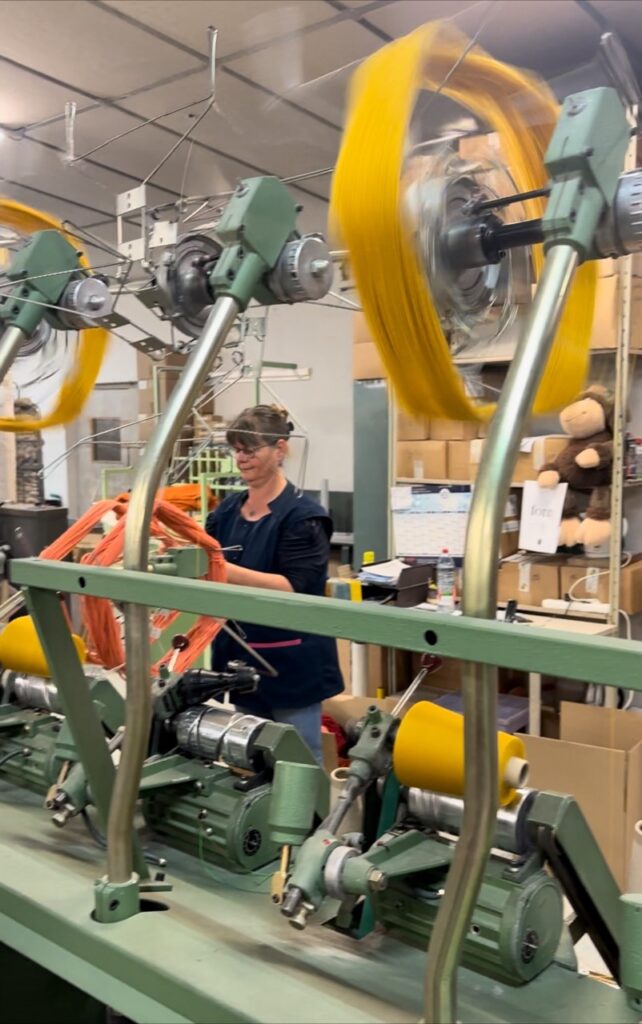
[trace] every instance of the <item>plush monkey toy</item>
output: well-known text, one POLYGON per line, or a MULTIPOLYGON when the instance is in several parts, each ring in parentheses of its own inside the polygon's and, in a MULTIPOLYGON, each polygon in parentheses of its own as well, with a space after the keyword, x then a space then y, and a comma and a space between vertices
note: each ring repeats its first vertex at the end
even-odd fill
POLYGON ((562 481, 568 484, 558 544, 570 546, 580 543, 590 547, 604 543, 610 537, 610 489, 613 453, 612 431, 613 427, 613 396, 603 388, 592 385, 560 413, 560 424, 570 440, 553 462, 542 467, 537 481, 541 487, 553 487, 562 481), (584 519, 580 521, 578 495, 584 493, 590 496, 584 519))

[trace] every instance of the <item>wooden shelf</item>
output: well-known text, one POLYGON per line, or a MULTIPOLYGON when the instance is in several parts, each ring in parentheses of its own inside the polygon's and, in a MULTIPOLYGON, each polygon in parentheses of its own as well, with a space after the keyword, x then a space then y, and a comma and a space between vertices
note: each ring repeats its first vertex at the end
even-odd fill
MULTIPOLYGON (((493 354, 490 348, 486 353, 482 352, 476 354, 472 353, 468 356, 460 355, 453 357, 453 364, 458 366, 463 365, 509 365, 514 357, 514 354, 493 354)), ((609 354, 615 355, 618 348, 608 347, 603 348, 591 348, 588 354, 593 355, 609 354)), ((633 356, 642 355, 642 350, 631 349, 628 355, 633 356)))
MULTIPOLYGON (((411 484, 416 485, 427 484, 447 486, 470 486, 475 483, 475 480, 459 480, 447 479, 425 478, 412 478, 398 477, 395 484, 411 484)), ((515 482, 510 485, 513 488, 521 488, 524 486, 523 482, 515 482)))
MULTIPOLYGON (((545 608, 541 606, 531 606, 518 603, 517 613, 534 614, 539 615, 545 618, 578 619, 606 623, 607 617, 604 613, 592 612, 584 610, 580 607, 574 610, 570 611, 545 608)), ((498 602, 498 609, 505 609, 507 602, 498 602)))

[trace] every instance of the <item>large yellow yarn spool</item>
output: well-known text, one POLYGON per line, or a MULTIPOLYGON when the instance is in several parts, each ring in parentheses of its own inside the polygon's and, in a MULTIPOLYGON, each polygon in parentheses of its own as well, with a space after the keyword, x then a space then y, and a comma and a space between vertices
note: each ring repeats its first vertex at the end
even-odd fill
MULTIPOLYGON (((33 619, 29 616, 21 616, 8 623, 0 634, 0 664, 3 669, 50 678, 51 672, 39 639, 33 619)), ((79 636, 72 634, 72 639, 81 662, 85 662, 87 653, 85 644, 79 636)))
MULTIPOLYGON (((0 418, 0 431, 19 432, 39 431, 69 422, 79 414, 93 388, 102 364, 109 340, 109 332, 101 328, 82 330, 76 359, 62 383, 52 410, 41 419, 0 418)), ((61 222, 53 217, 19 203, 0 198, 0 225, 28 234, 41 230, 54 229, 63 233, 71 243, 77 246, 76 240, 65 231, 61 222)), ((80 262, 86 269, 89 265, 86 257, 82 256, 80 262)))
MULTIPOLYGON (((470 110, 499 135, 502 149, 519 192, 540 188, 548 182, 543 158, 559 109, 549 87, 529 74, 492 59, 478 46, 471 47, 466 38, 451 25, 436 21, 378 50, 360 66, 352 78, 348 119, 333 182, 330 217, 340 245, 347 248, 354 277, 368 324, 400 403, 411 413, 438 418, 476 419, 489 417, 494 407, 472 404, 453 362, 410 229, 402 216, 402 177, 411 115, 420 89, 438 90, 470 110)), ((595 263, 579 268, 534 405, 535 414, 559 409, 581 390, 586 376, 596 288, 595 263)), ((533 249, 534 270, 538 277, 544 261, 540 245, 533 249)), ((536 217, 543 213, 543 199, 529 204, 529 215, 536 217)))
MULTIPOLYGON (((400 784, 460 797, 464 792, 464 720, 462 715, 426 701, 417 703, 406 714, 400 724, 395 741, 393 755, 393 765, 395 774, 400 784)), ((525 760, 525 746, 519 737, 498 731, 498 801, 502 806, 511 803, 515 796, 515 787, 506 781, 511 759, 525 760)))

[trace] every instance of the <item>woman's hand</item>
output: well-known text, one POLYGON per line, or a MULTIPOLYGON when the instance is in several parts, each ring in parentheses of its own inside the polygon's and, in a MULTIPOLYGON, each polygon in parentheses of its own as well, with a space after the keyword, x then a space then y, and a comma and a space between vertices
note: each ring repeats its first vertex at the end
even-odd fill
POLYGON ((293 592, 293 588, 287 578, 283 575, 256 571, 227 562, 227 582, 234 585, 253 587, 289 592, 293 592))

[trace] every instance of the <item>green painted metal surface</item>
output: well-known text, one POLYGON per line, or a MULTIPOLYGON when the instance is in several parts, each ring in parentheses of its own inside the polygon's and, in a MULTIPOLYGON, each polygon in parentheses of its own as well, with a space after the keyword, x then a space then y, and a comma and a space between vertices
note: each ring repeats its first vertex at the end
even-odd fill
POLYGON ((379 606, 297 594, 280 594, 263 590, 191 580, 155 577, 151 574, 25 559, 11 562, 11 583, 49 590, 108 597, 113 600, 137 603, 279 627, 286 620, 290 629, 438 655, 642 691, 641 648, 640 642, 608 637, 595 637, 547 630, 545 635, 534 627, 465 617, 430 614, 419 610, 379 606))
MULTIPOLYGON (((92 796, 102 827, 106 827, 115 771, 107 746, 105 735, 93 700, 57 594, 51 591, 33 589, 25 594, 26 605, 33 618, 39 638, 54 680, 67 723, 74 738, 78 754, 86 773, 92 796)), ((141 878, 147 878, 149 874, 136 835, 133 839, 136 868, 141 878)))
MULTIPOLYGON (((101 873, 100 854, 87 847, 77 822, 61 833, 48 825, 35 798, 0 782, 0 813, 3 825, 0 835, 0 940, 63 979, 141 1024, 234 1022, 239 1021, 326 1024, 414 1024, 422 1014, 425 953, 376 934, 360 942, 315 926, 302 933, 293 932, 264 893, 239 891, 231 874, 213 882, 194 858, 164 850, 175 885, 164 899, 169 911, 139 914, 118 924, 101 925, 91 919, 92 900, 90 882, 101 873)), ((633 1024, 638 1018, 622 992, 554 964, 524 988, 514 988, 462 969, 459 973, 458 1015, 463 1024, 494 1022, 529 1024, 580 1020, 589 1024, 633 1024)))
POLYGON ((545 165, 553 182, 550 198, 542 221, 546 249, 555 244, 569 244, 579 251, 581 259, 586 259, 594 246, 596 230, 602 212, 613 201, 630 136, 625 109, 614 88, 597 88, 566 97, 545 156, 545 165))
POLYGON ((361 567, 364 551, 373 551, 377 560, 388 558, 388 521, 389 489, 388 469, 389 455, 389 393, 386 381, 355 381, 353 385, 354 489, 353 519, 354 541, 354 566, 361 567))
POLYGON ((79 269, 79 260, 76 250, 57 229, 34 232, 26 245, 15 254, 6 272, 6 277, 16 285, 0 308, 0 324, 17 326, 30 336, 44 316, 54 327, 61 326, 57 320, 55 311, 43 308, 46 304, 57 305, 67 284, 79 269))
POLYGON ((640 895, 627 894, 621 897, 620 905, 622 949, 621 967, 622 981, 623 986, 627 989, 632 1005, 638 1012, 642 1011, 642 899, 640 895))

